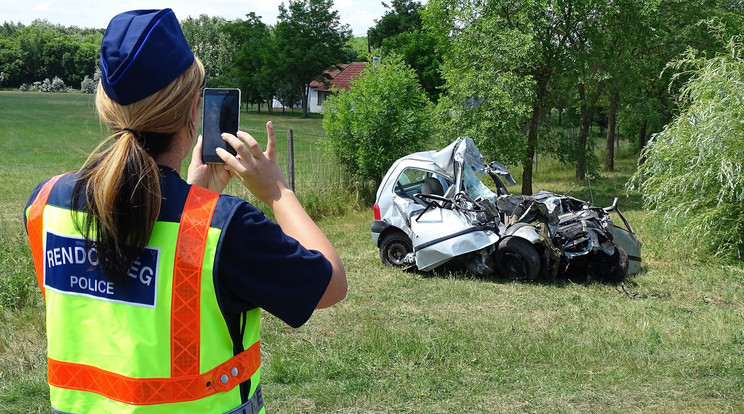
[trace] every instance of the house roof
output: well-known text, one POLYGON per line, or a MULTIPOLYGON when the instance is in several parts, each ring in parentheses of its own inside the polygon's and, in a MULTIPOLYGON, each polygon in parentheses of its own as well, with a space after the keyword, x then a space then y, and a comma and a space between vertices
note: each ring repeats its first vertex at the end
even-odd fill
POLYGON ((338 65, 338 69, 324 72, 326 74, 330 77, 330 80, 320 81, 315 81, 311 82, 310 87, 320 91, 329 91, 334 87, 338 89, 349 90, 351 80, 361 74, 368 64, 365 62, 355 62, 347 64, 342 64, 338 65))

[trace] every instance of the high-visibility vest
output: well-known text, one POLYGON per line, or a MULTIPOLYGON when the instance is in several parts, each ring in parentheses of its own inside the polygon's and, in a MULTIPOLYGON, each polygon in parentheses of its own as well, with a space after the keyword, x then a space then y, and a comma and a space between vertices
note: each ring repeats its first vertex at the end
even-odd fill
POLYGON ((147 247, 128 274, 132 279, 126 288, 113 285, 96 273, 97 254, 74 228, 73 214, 80 218, 83 213, 47 203, 51 193, 63 191, 55 196, 68 199, 73 184, 57 175, 45 184, 27 211, 27 228, 39 286, 45 298, 47 316, 48 366, 51 406, 60 412, 81 413, 223 413, 241 405, 240 383, 250 380, 249 399, 255 393, 260 381, 259 309, 247 312, 241 353, 234 356, 233 343, 218 304, 213 279, 217 245, 228 215, 214 213, 222 201, 219 194, 191 185, 179 222, 157 221, 147 247))

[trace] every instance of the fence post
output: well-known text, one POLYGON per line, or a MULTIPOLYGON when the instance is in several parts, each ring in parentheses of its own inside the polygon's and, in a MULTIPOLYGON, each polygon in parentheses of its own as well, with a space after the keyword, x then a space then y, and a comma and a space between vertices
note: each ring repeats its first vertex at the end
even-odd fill
POLYGON ((288 132, 288 183, 293 192, 295 190, 295 186, 294 163, 294 150, 293 133, 293 129, 289 129, 288 132))

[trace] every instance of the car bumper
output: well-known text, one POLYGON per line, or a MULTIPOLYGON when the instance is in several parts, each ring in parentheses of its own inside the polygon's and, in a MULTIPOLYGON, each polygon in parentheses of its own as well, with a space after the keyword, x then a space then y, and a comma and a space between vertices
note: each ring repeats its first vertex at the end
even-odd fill
POLYGON ((371 228, 371 232, 372 238, 374 245, 379 247, 379 237, 382 232, 388 227, 387 223, 381 220, 374 220, 371 228))

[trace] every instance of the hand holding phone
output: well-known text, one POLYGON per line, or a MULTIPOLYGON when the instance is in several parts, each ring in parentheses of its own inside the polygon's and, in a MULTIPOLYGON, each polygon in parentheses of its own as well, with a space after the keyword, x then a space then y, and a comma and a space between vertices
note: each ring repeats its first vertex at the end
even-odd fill
POLYGON ((240 90, 235 88, 206 88, 204 90, 202 124, 202 161, 205 163, 225 163, 216 153, 216 148, 222 148, 234 155, 236 154, 234 148, 225 142, 222 138, 222 133, 228 133, 236 135, 239 127, 240 103, 240 90))

